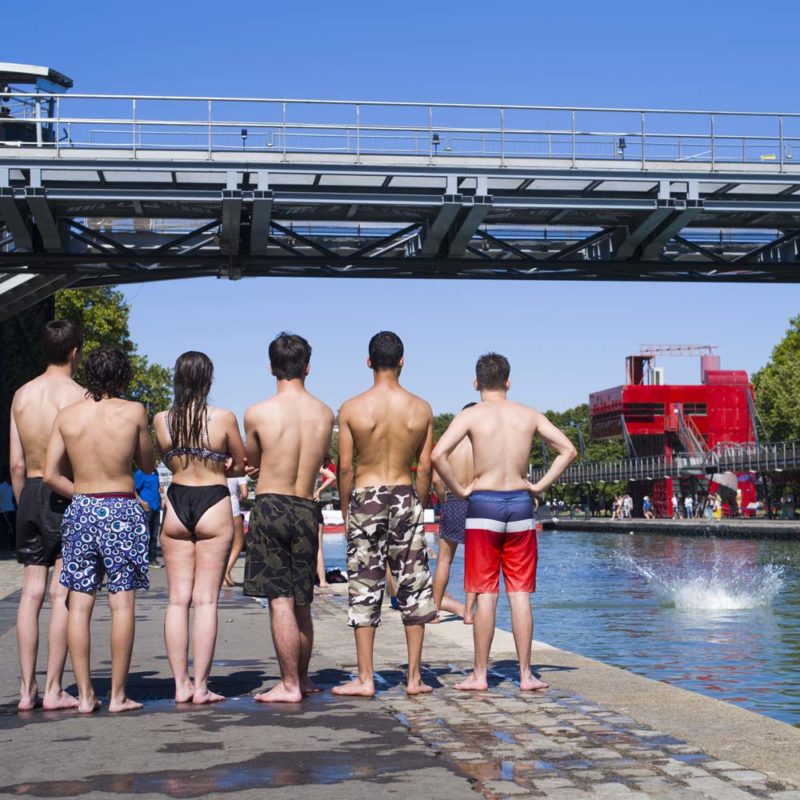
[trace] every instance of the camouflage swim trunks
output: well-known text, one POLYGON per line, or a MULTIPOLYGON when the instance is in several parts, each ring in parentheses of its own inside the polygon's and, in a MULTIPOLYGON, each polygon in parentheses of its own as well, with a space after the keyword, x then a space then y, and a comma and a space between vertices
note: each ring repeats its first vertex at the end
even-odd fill
POLYGON ((293 597, 297 605, 310 605, 313 599, 318 545, 318 506, 314 500, 288 495, 265 493, 256 496, 249 523, 243 590, 245 595, 265 598, 293 597))
POLYGON ((399 485, 354 489, 350 503, 347 539, 347 554, 349 585, 349 611, 348 624, 352 627, 377 627, 380 623, 387 560, 397 586, 397 599, 404 624, 425 624, 436 617, 423 520, 423 511, 412 485, 399 485))

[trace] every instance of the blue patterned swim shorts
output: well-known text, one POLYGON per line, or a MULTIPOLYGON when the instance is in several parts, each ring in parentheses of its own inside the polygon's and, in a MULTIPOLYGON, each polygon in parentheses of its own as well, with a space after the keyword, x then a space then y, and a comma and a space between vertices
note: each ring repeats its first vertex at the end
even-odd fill
POLYGON ((149 588, 148 564, 149 533, 145 513, 133 495, 110 494, 106 495, 75 494, 63 517, 62 526, 62 544, 63 562, 60 583, 72 591, 91 593, 99 589, 106 574, 108 591, 112 593, 149 588))

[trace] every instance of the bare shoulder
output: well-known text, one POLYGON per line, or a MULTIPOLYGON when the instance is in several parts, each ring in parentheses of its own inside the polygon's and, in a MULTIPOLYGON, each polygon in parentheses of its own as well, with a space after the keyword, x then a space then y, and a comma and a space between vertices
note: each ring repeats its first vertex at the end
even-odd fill
POLYGON ((325 419, 326 423, 328 420, 332 423, 335 419, 335 413, 328 405, 318 398, 312 396, 321 418, 325 419))
POLYGON ((416 412, 418 413, 432 418, 433 414, 431 405, 424 399, 406 390, 410 403, 416 412))
POLYGON ((245 412, 244 419, 246 423, 254 423, 261 418, 269 411, 271 401, 271 397, 270 399, 260 401, 248 407, 245 412))
POLYGON ((225 424, 237 424, 237 418, 233 411, 228 409, 215 407, 213 411, 214 416, 225 424))
POLYGON ((142 421, 147 421, 147 413, 145 407, 141 402, 135 401, 120 400, 120 403, 124 404, 121 407, 126 416, 138 423, 142 421))
POLYGON ((63 405, 69 405, 82 400, 86 397, 86 389, 71 378, 66 378, 62 399, 63 401, 63 405))

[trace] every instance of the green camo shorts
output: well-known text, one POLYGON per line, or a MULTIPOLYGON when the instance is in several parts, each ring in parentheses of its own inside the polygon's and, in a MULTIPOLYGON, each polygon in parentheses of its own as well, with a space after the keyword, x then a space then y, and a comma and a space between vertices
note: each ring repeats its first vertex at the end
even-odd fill
POLYGON ((423 511, 412 486, 398 485, 355 489, 352 495, 348 517, 347 552, 349 587, 349 609, 348 624, 352 627, 374 627, 380 624, 387 561, 397 586, 397 599, 404 624, 424 624, 436 617, 423 520, 423 511))
POLYGON ((257 495, 250 517, 249 530, 246 540, 246 558, 243 591, 245 595, 265 598, 293 597, 297 605, 309 605, 313 601, 318 545, 318 505, 313 500, 289 495, 267 493, 257 495))

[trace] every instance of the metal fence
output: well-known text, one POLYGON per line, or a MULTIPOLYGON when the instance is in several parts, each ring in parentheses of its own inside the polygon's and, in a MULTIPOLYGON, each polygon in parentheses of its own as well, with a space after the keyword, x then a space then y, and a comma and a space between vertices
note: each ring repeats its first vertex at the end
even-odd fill
POLYGON ((437 163, 452 157, 484 157, 505 161, 526 158, 568 161, 575 167, 579 161, 606 160, 630 162, 645 169, 650 162, 702 163, 716 165, 767 163, 784 171, 800 151, 800 113, 779 113, 512 105, 431 104, 291 99, 69 94, 61 95, 11 93, 0 99, 12 112, 12 117, 0 119, 0 146, 33 146, 58 150, 69 148, 138 151, 164 150, 212 153, 233 151, 279 153, 284 160, 297 153, 323 153, 349 155, 356 164, 369 155, 418 156, 437 163), (51 98, 53 111, 45 115, 51 98))
MULTIPOLYGON (((725 472, 774 472, 800 470, 800 442, 777 442, 779 443, 742 444, 724 443, 703 454, 675 454, 670 461, 663 456, 633 458, 612 462, 582 462, 569 467, 561 477, 559 483, 587 484, 622 481, 645 481, 686 476, 697 476, 725 472)), ((530 479, 535 481, 542 477, 546 469, 532 469, 530 479)))

